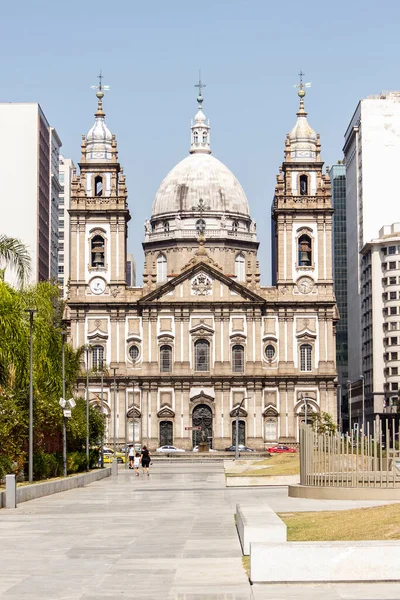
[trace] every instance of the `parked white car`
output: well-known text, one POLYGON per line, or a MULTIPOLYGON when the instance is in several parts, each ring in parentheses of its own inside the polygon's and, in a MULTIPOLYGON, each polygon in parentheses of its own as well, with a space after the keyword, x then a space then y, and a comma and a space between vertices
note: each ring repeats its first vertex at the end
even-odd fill
POLYGON ((169 445, 165 445, 158 448, 157 448, 156 452, 161 453, 168 453, 181 452, 185 452, 185 450, 183 449, 178 448, 174 446, 169 445))
MULTIPOLYGON (((198 452, 198 445, 194 446, 192 451, 194 452, 198 452)), ((209 447, 209 452, 218 452, 217 450, 210 448, 209 447)))

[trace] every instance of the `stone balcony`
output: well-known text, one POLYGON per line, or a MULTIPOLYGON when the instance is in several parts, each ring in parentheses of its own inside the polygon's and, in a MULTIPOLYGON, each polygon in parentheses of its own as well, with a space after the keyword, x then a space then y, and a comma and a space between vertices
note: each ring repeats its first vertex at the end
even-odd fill
MULTIPOLYGON (((199 231, 194 228, 190 229, 172 229, 168 231, 158 231, 145 234, 145 242, 161 241, 171 239, 197 239, 199 235, 199 231)), ((235 239, 253 242, 257 241, 256 232, 250 232, 243 230, 234 231, 225 229, 207 229, 205 232, 206 239, 227 239, 231 240, 235 239)))

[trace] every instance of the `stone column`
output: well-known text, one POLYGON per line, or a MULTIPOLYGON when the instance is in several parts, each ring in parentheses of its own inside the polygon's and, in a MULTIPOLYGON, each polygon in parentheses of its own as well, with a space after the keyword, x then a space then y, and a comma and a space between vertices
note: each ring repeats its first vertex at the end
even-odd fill
MULTIPOLYGON (((287 313, 287 358, 289 363, 291 363, 289 368, 294 369, 294 358, 293 354, 294 348, 294 331, 293 333, 294 320, 293 313, 287 313)), ((297 347, 296 350, 297 352, 297 347)))
POLYGON ((286 439, 286 426, 288 414, 286 407, 286 383, 282 381, 279 384, 280 406, 280 428, 279 437, 286 439))
POLYGON ((146 311, 146 315, 144 310, 143 312, 143 316, 142 320, 143 326, 143 361, 145 362, 149 362, 149 316, 148 311, 146 311))
POLYGON ((88 242, 86 238, 86 221, 82 216, 79 225, 78 223, 77 229, 79 237, 79 274, 78 281, 85 284, 86 278, 86 254, 88 254, 87 261, 89 264, 90 258, 87 249, 88 242))
POLYGON ((126 410, 125 411, 126 404, 126 386, 125 382, 118 382, 117 395, 117 443, 121 446, 125 444, 125 432, 126 410))
POLYGON ((262 320, 261 315, 257 315, 257 316, 255 320, 255 355, 254 360, 261 363, 262 359, 261 352, 261 336, 262 320))
POLYGON ((110 362, 117 362, 117 331, 118 323, 116 311, 112 310, 110 320, 110 329, 111 327, 109 343, 111 344, 110 353, 110 362))
POLYGON ((126 282, 126 253, 125 230, 125 221, 124 217, 119 217, 118 226, 118 234, 119 256, 119 271, 118 282, 122 283, 126 282))
POLYGON ((216 316, 215 319, 215 359, 216 363, 215 367, 217 368, 217 363, 219 363, 222 361, 221 342, 221 318, 216 316))
POLYGON ((319 329, 319 340, 316 341, 319 345, 319 363, 325 363, 326 359, 326 317, 325 310, 321 309, 318 313, 319 329))
POLYGON ((185 317, 181 320, 183 320, 183 335, 184 357, 183 361, 189 365, 189 355, 192 351, 192 346, 189 331, 189 317, 185 317))
MULTIPOLYGON (((324 217, 321 215, 317 217, 317 232, 318 240, 317 238, 318 250, 318 281, 324 281, 324 262, 325 258, 324 237, 324 217)), ((316 262, 315 257, 315 252, 314 252, 313 260, 314 264, 316 262)))
POLYGON ((159 445, 159 437, 157 411, 157 394, 158 388, 157 383, 152 382, 149 397, 150 395, 149 410, 149 431, 150 435, 149 444, 151 449, 155 450, 159 445))
POLYGON ((230 415, 230 382, 224 382, 222 392, 221 403, 223 407, 224 421, 223 420, 224 434, 224 443, 227 447, 232 444, 231 418, 230 415))
MULTIPOLYGON (((187 382, 183 382, 181 385, 181 391, 183 410, 183 427, 192 427, 192 421, 190 407, 190 384, 187 382)), ((192 436, 191 431, 184 431, 184 442, 182 447, 185 449, 192 449, 192 436)))
POLYGON ((279 331, 279 362, 284 364, 285 360, 285 317, 283 313, 280 313, 278 317, 279 331))
POLYGON ((254 419, 255 419, 255 438, 254 443, 257 448, 264 449, 264 444, 262 431, 263 431, 262 423, 263 421, 263 399, 262 395, 263 387, 261 382, 255 382, 255 389, 256 407, 254 419))
POLYGON ((287 275, 286 279, 292 282, 293 278, 293 272, 292 274, 293 266, 292 250, 293 244, 293 239, 292 241, 293 233, 293 219, 291 215, 285 215, 286 227, 286 269, 287 275))
POLYGON ((229 317, 224 317, 222 322, 223 330, 224 347, 223 356, 223 361, 226 362, 230 362, 230 348, 229 327, 229 317))
POLYGON ((154 363, 159 364, 159 358, 158 356, 159 352, 157 336, 157 318, 156 314, 152 313, 150 318, 151 344, 152 349, 151 352, 151 362, 154 363))
POLYGON ((148 444, 149 438, 149 428, 148 430, 149 420, 148 416, 149 414, 149 406, 150 384, 147 382, 142 382, 142 400, 141 423, 142 440, 142 444, 148 444))
POLYGON ((297 441, 297 418, 294 412, 294 381, 288 381, 286 385, 288 398, 288 410, 289 432, 289 438, 293 439, 293 441, 297 441))
POLYGON ((222 449, 224 435, 223 431, 224 413, 224 409, 222 399, 222 383, 217 381, 214 385, 215 397, 215 419, 213 435, 214 444, 214 448, 220 450, 222 449))
MULTIPOLYGON (((111 283, 117 283, 116 269, 117 253, 116 248, 117 226, 116 221, 116 217, 111 217, 110 228, 109 253, 107 253, 109 257, 110 264, 108 265, 110 274, 111 274, 110 279, 111 283)), ((106 260, 108 263, 108 258, 106 255, 106 260)))

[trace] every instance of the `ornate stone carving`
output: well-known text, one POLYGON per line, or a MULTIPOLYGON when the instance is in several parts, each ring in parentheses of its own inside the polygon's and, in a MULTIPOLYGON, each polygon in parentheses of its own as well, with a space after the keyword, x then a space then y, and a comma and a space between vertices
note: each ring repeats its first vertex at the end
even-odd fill
POLYGON ((199 273, 192 281, 191 290, 192 288, 192 294, 200 296, 210 295, 212 291, 212 282, 211 278, 204 273, 199 273))

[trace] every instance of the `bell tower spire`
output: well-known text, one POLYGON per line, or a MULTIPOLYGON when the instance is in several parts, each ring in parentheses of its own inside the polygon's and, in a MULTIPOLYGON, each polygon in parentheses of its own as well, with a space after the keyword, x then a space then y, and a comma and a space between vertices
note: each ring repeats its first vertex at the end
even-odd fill
POLYGON ((208 123, 205 115, 204 115, 202 106, 203 102, 202 89, 207 86, 201 81, 201 73, 199 70, 199 82, 194 86, 199 89, 199 93, 197 97, 198 107, 198 111, 191 125, 191 143, 190 152, 191 154, 198 153, 204 153, 211 154, 210 143, 210 131, 209 120, 208 123))

